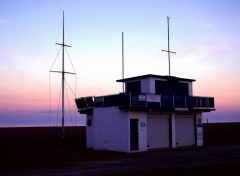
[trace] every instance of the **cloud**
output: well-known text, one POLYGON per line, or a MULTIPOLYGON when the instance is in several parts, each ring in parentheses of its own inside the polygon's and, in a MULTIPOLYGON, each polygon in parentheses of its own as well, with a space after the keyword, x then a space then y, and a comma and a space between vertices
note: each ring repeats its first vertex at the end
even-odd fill
POLYGON ((1 19, 0 17, 0 24, 5 24, 9 22, 9 21, 5 19, 1 19))

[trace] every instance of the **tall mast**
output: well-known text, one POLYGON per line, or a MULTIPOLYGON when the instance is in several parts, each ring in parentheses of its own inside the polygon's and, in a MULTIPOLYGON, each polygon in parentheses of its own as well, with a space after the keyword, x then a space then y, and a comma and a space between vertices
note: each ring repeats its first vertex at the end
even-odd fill
POLYGON ((65 115, 64 108, 64 94, 65 90, 64 92, 65 88, 64 90, 65 77, 64 66, 65 68, 64 59, 64 48, 65 50, 64 36, 65 32, 64 34, 64 10, 63 13, 63 35, 62 50, 62 138, 64 138, 64 113, 65 115))
MULTIPOLYGON (((122 31, 122 79, 124 79, 124 34, 122 31)), ((122 87, 123 85, 122 89, 123 87, 123 94, 125 92, 124 87, 124 83, 123 83, 122 87)))
MULTIPOLYGON (((65 94, 64 96, 65 90, 65 74, 72 74, 76 75, 76 72, 72 73, 72 72, 65 71, 65 47, 72 47, 70 46, 65 44, 65 38, 64 34, 65 36, 64 25, 64 10, 63 13, 63 29, 62 27, 63 31, 62 38, 62 43, 56 43, 56 44, 61 46, 62 48, 62 70, 60 71, 53 71, 51 70, 52 68, 50 70, 50 72, 61 73, 62 76, 61 81, 61 87, 62 91, 61 89, 62 95, 62 138, 66 137, 65 136, 64 129, 65 115, 64 98, 65 94)), ((73 66, 74 72, 75 70, 73 66)))
POLYGON ((169 19, 171 18, 167 17, 167 21, 168 31, 168 50, 161 50, 168 53, 168 57, 169 69, 169 76, 171 76, 170 65, 170 54, 172 53, 176 54, 176 52, 174 52, 170 51, 170 43, 169 30, 169 19))
POLYGON ((64 37, 65 37, 64 34, 65 36, 64 27, 64 10, 63 12, 63 34, 62 43, 55 43, 58 45, 62 46, 62 71, 50 71, 53 72, 57 72, 62 74, 61 85, 62 83, 62 137, 63 139, 65 134, 64 131, 64 126, 65 118, 64 120, 65 114, 64 102, 64 98, 65 86, 64 88, 65 82, 65 73, 74 74, 76 73, 65 72, 65 62, 64 62, 65 60, 64 59, 65 47, 72 47, 70 46, 65 44, 64 37))

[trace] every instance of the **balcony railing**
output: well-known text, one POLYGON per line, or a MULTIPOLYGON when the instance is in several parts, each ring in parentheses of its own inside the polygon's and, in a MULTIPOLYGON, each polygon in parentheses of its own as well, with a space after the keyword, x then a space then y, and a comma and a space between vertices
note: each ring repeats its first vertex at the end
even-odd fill
POLYGON ((86 113, 96 107, 116 107, 130 109, 139 109, 137 108, 144 109, 160 110, 177 111, 194 111, 192 110, 209 111, 214 110, 214 97, 208 97, 186 96, 165 95, 151 94, 136 94, 130 93, 128 94, 119 94, 103 96, 91 97, 85 97, 76 99, 76 104, 80 113, 86 113))

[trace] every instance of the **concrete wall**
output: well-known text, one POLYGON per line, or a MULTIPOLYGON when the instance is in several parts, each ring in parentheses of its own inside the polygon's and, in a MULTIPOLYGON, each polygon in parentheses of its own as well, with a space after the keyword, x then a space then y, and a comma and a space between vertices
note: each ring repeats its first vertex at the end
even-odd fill
POLYGON ((129 152, 130 147, 129 132, 129 123, 128 112, 122 111, 118 109, 120 108, 114 107, 108 107, 104 108, 95 108, 93 114, 94 112, 94 121, 93 128, 94 126, 93 137, 94 143, 93 148, 96 150, 108 150, 125 152, 129 152))
POLYGON ((141 79, 141 93, 150 93, 150 80, 147 78, 143 79, 141 79))
MULTIPOLYGON (((96 150, 107 150, 125 152, 130 152, 130 119, 138 119, 138 129, 139 139, 138 137, 139 145, 139 151, 148 151, 147 144, 147 113, 139 111, 138 112, 134 111, 129 111, 129 112, 121 110, 116 107, 107 107, 105 108, 95 108, 93 114, 94 115, 88 114, 87 117, 87 121, 89 120, 93 121, 91 126, 86 125, 87 144, 87 148, 92 148, 96 150)), ((196 131, 196 146, 203 146, 203 137, 202 118, 202 114, 203 113, 199 112, 195 113, 196 131)), ((170 136, 172 146, 169 147, 176 148, 176 113, 171 113, 170 117, 171 119, 171 127, 172 131, 170 136)))
POLYGON ((94 126, 95 122, 94 124, 94 119, 92 114, 87 114, 86 118, 86 147, 89 148, 93 148, 93 141, 94 143, 93 138, 93 134, 94 126), (92 123, 90 127, 87 123, 89 121, 89 119, 92 123))
POLYGON ((189 92, 189 96, 193 96, 193 89, 192 82, 189 82, 188 85, 189 92))
POLYGON ((157 80, 153 78, 149 78, 150 86, 150 93, 153 93, 154 95, 155 91, 155 80, 157 80))
POLYGON ((175 113, 171 113, 171 118, 170 116, 171 120, 171 125, 170 123, 172 131, 171 134, 172 135, 171 138, 172 142, 171 140, 172 147, 171 145, 172 148, 176 148, 176 114, 175 113))
POLYGON ((196 116, 196 145, 199 146, 203 146, 203 130, 202 117, 202 113, 197 113, 196 116))

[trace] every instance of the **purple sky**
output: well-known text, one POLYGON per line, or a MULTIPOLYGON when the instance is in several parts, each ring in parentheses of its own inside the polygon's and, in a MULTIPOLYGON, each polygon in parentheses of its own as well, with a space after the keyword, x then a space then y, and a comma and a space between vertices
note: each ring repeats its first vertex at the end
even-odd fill
MULTIPOLYGON (((240 121, 240 78, 239 74, 240 56, 240 10, 240 1, 236 0, 161 0, 134 0, 130 1, 126 0, 117 1, 103 0, 81 1, 67 0, 38 1, 24 0, 2 0, 0 4, 0 45, 1 49, 0 56, 0 126, 9 124, 13 125, 26 124, 49 124, 49 70, 59 50, 55 43, 62 41, 62 11, 65 10, 66 43, 72 46, 68 51, 77 73, 77 97, 93 95, 103 95, 121 92, 122 86, 114 81, 121 78, 121 32, 124 31, 125 39, 125 77, 147 74, 168 75, 168 62, 166 53, 160 51, 167 48, 167 24, 166 17, 170 15, 170 29, 171 49, 178 54, 171 56, 171 72, 173 76, 194 79, 193 91, 195 96, 210 96, 215 97, 215 103, 217 111, 204 114, 204 119, 215 121, 240 121)), ((51 77, 51 110, 58 110, 61 76, 54 73, 51 77)), ((70 110, 75 115, 74 97, 69 90, 70 110)), ((68 83, 74 87, 75 77, 67 76, 68 83)), ((84 123, 84 118, 77 113, 78 123, 84 123)), ((59 70, 61 62, 59 57, 54 68, 59 70)), ((67 61, 66 70, 72 72, 71 64, 67 61)), ((51 121, 56 121, 57 116, 53 116, 51 121)), ((71 124, 68 116, 67 121, 71 124)))

